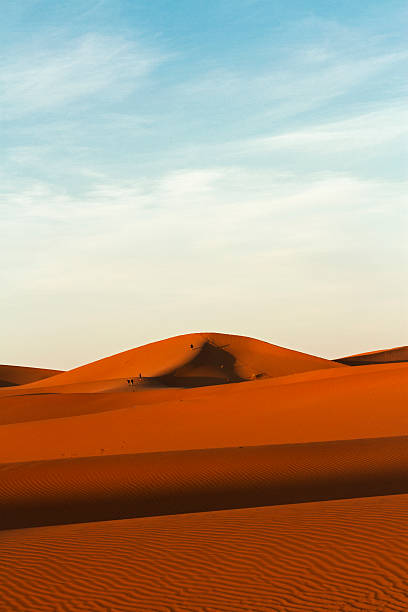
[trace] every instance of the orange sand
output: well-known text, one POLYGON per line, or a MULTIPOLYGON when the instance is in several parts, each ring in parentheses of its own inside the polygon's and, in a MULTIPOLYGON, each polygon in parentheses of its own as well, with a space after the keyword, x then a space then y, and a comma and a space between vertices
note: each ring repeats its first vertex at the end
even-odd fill
POLYGON ((0 532, 0 612, 181 612, 358 612, 405 612, 408 608, 408 537, 408 495, 332 501, 227 511, 145 518, 6 531, 0 532))
POLYGON ((353 497, 393 494, 408 492, 408 436, 398 437, 298 444, 216 449, 94 457, 2 465, 0 469, 0 529, 78 522, 203 511, 353 497))
POLYGON ((0 365, 0 387, 6 387, 31 383, 36 381, 55 376, 57 374, 62 372, 58 370, 44 369, 31 367, 4 365, 0 365))
POLYGON ((244 337, 221 334, 190 334, 147 345, 41 380, 21 378, 22 385, 0 388, 0 530, 0 578, 6 586, 0 593, 0 612, 131 611, 314 610, 406 610, 407 604, 406 508, 408 488, 408 366, 394 348, 373 359, 382 363, 351 367, 244 337))
MULTIPOLYGON (((168 386, 200 386, 222 382, 236 382, 257 377, 271 377, 317 369, 341 367, 341 364, 242 336, 213 333, 194 333, 175 337, 129 350, 58 375, 47 381, 47 386, 100 381, 115 379, 137 379, 141 373, 143 380, 162 383, 168 386)), ((38 382, 31 386, 44 386, 42 382, 38 382)))
POLYGON ((316 371, 290 383, 286 377, 235 384, 191 389, 157 389, 134 392, 90 394, 73 394, 3 396, 0 400, 0 422, 7 423, 0 427, 0 463, 86 456, 255 445, 298 443, 344 439, 396 436, 408 434, 407 390, 408 364, 391 364, 384 366, 370 366, 358 368, 341 368, 348 374, 328 375, 324 369, 320 377, 316 371))
POLYGON ((354 366, 359 365, 366 365, 382 363, 389 363, 408 362, 408 346, 403 346, 390 349, 376 351, 354 355, 337 359, 336 362, 342 363, 342 364, 354 366))

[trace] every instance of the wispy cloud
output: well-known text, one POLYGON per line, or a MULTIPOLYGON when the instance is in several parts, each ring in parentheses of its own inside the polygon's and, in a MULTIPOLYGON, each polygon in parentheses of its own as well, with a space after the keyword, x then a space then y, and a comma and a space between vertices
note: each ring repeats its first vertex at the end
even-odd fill
POLYGON ((60 43, 51 38, 47 46, 39 44, 34 48, 28 47, 13 51, 13 56, 2 57, 2 70, 0 76, 0 102, 3 118, 8 119, 35 112, 48 111, 57 107, 98 95, 99 101, 117 99, 135 89, 141 80, 163 59, 159 54, 145 48, 136 42, 127 40, 119 36, 108 36, 95 33, 90 33, 83 36, 60 43))
POLYGON ((257 116, 261 116, 269 122, 288 117, 317 108, 331 100, 350 94, 355 89, 375 79, 389 78, 389 71, 400 71, 399 83, 394 78, 394 93, 400 89, 400 95, 406 88, 402 73, 402 69, 408 58, 408 52, 400 51, 373 54, 367 57, 350 58, 348 54, 329 53, 322 49, 313 49, 307 46, 302 50, 298 50, 294 56, 289 56, 275 67, 272 60, 270 68, 258 69, 251 73, 234 70, 217 69, 178 86, 177 95, 183 98, 194 100, 199 99, 202 104, 208 104, 221 110, 239 108, 243 105, 248 109, 252 107, 257 116))
POLYGON ((255 150, 280 151, 284 149, 296 151, 313 151, 317 149, 326 153, 350 151, 364 149, 381 145, 393 140, 401 138, 405 139, 408 133, 408 112, 406 104, 391 104, 386 108, 356 116, 348 119, 342 119, 325 123, 312 124, 306 128, 286 132, 270 136, 264 136, 248 140, 240 145, 244 148, 255 150))
MULTIPOLYGON (((404 199, 400 184, 385 181, 363 180, 350 175, 324 174, 302 179, 295 175, 278 176, 266 171, 251 171, 241 167, 231 168, 214 167, 193 170, 185 169, 167 173, 159 178, 134 181, 115 181, 98 175, 90 177, 95 184, 77 197, 38 181, 20 188, 11 184, 2 192, 3 210, 13 210, 13 217, 10 227, 18 235, 20 224, 24 223, 28 230, 24 240, 36 240, 36 229, 40 228, 42 237, 45 231, 54 237, 59 231, 61 240, 84 240, 82 247, 86 250, 87 239, 92 238, 92 249, 97 244, 108 253, 111 248, 121 251, 159 246, 156 257, 161 258, 171 242, 173 250, 183 252, 210 248, 226 254, 229 249, 246 245, 244 252, 271 251, 276 247, 288 248, 296 246, 329 249, 336 248, 326 231, 330 226, 342 243, 340 227, 374 215, 397 214, 403 210, 404 199)), ((363 230, 359 239, 363 242, 369 238, 363 230)))

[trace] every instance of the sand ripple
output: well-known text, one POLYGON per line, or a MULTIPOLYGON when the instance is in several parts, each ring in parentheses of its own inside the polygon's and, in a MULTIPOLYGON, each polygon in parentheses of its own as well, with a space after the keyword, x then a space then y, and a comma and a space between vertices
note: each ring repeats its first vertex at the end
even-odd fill
POLYGON ((408 496, 402 495, 192 514, 4 531, 0 535, 0 581, 3 585, 0 597, 0 612, 171 612, 271 611, 402 612, 408 608, 408 540, 407 536, 408 496))

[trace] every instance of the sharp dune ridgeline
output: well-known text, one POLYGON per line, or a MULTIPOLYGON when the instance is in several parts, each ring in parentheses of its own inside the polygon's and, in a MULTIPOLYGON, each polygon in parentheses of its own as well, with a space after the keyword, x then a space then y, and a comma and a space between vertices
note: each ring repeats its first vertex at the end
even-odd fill
POLYGON ((287 610, 292 611, 405 610, 408 606, 408 540, 406 530, 408 502, 408 372, 406 346, 330 360, 242 336, 214 333, 193 333, 154 342, 65 372, 13 366, 0 366, 0 544, 0 611, 150 610, 287 610))
POLYGON ((390 349, 381 350, 344 357, 334 360, 335 362, 353 366, 360 365, 364 365, 388 363, 400 363, 408 361, 408 346, 403 346, 390 349))

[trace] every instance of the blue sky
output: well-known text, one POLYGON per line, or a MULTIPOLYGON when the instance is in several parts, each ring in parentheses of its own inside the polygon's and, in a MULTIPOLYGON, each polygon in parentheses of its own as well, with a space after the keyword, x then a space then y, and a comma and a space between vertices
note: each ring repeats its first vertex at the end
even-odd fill
POLYGON ((329 357, 406 343, 406 313, 407 165, 407 8, 404 2, 229 0, 114 0, 55 2, 40 0, 4 1, 0 38, 1 165, 0 170, 0 279, 2 290, 2 362, 66 368, 147 342, 190 331, 220 331, 243 334, 329 357))

